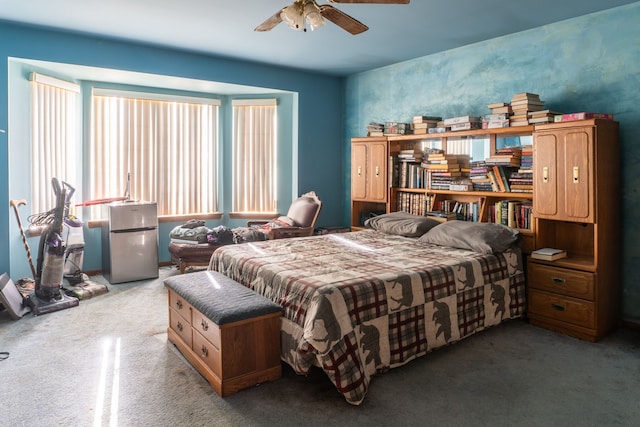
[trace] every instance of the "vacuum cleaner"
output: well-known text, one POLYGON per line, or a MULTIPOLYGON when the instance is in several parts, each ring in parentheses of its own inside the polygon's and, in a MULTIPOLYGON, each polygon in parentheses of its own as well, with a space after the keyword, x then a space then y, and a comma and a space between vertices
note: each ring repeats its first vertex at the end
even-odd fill
POLYGON ((30 295, 26 301, 34 315, 39 315, 77 306, 79 302, 78 298, 66 295, 62 289, 66 248, 66 243, 62 237, 64 219, 67 215, 68 205, 67 188, 60 185, 59 179, 53 178, 52 183, 54 193, 56 197, 56 207, 49 213, 51 220, 41 235, 39 244, 35 282, 35 292, 30 295))

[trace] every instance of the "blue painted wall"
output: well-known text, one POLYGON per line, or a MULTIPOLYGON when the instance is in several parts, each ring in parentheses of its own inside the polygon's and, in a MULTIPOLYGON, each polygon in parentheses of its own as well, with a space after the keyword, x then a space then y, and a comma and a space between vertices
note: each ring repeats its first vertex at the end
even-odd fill
MULTIPOLYGON (((640 177, 637 172, 640 159, 640 44, 640 3, 562 22, 350 76, 346 80, 346 146, 350 137, 364 135, 368 121, 391 121, 408 122, 417 114, 440 115, 444 117, 488 114, 487 103, 508 102, 516 92, 537 92, 548 108, 564 112, 589 111, 613 113, 620 124, 623 165, 611 165, 611 172, 621 171, 623 197, 620 205, 612 209, 622 208, 623 246, 623 317, 636 321, 640 320, 640 229, 637 225, 640 208, 640 177)), ((344 177, 345 187, 350 180, 348 170, 344 177)), ((350 156, 347 148, 345 159, 350 156)))
MULTIPOLYGON (((17 225, 9 200, 28 198, 25 194, 28 189, 21 174, 22 164, 29 161, 27 151, 22 151, 23 145, 28 145, 28 99, 15 101, 27 84, 23 76, 9 73, 9 57, 146 73, 272 89, 293 93, 282 98, 283 113, 288 111, 298 115, 298 123, 288 123, 283 131, 292 141, 293 151, 288 154, 288 162, 297 166, 288 177, 288 182, 284 183, 289 192, 298 194, 312 190, 316 191, 324 202, 318 225, 344 225, 345 197, 342 179, 345 167, 342 160, 344 134, 343 97, 343 79, 311 73, 173 50, 54 31, 8 23, 0 21, 0 56, 5 62, 0 68, 0 131, 0 157, 0 272, 8 272, 13 279, 31 276, 17 225), (9 128, 18 122, 15 129, 9 128)), ((91 229, 86 232, 85 270, 101 269, 101 237, 98 229, 91 229)), ((170 258, 167 250, 168 234, 174 224, 162 224, 160 228, 160 259, 166 261, 170 258)), ((37 250, 38 238, 30 238, 29 243, 33 253, 37 250)), ((283 200, 291 200, 293 194, 283 194, 283 200)), ((27 207, 24 211, 22 221, 26 227, 27 207)))

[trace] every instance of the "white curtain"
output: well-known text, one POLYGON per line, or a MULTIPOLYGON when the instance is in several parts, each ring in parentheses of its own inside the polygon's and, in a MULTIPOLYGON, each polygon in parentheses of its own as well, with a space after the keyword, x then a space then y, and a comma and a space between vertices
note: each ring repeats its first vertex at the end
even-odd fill
MULTIPOLYGON (((218 100, 173 98, 157 95, 96 90, 92 97, 92 115, 90 161, 90 199, 97 199, 123 196, 127 187, 127 179, 130 173, 130 195, 132 199, 158 202, 158 215, 178 215, 215 212, 218 208, 217 201, 218 100)), ((100 212, 94 211, 92 217, 100 217, 100 212)))
POLYGON ((79 140, 80 133, 78 120, 80 103, 79 94, 80 90, 78 85, 33 72, 30 77, 32 103, 31 114, 31 152, 32 166, 31 197, 32 213, 38 213, 45 212, 55 207, 56 203, 52 185, 52 178, 57 178, 75 187, 81 175, 77 173, 78 169, 76 158, 80 147, 79 140))
POLYGON ((277 209, 277 182, 276 178, 277 156, 277 108, 275 99, 256 99, 252 100, 233 100, 233 206, 233 211, 237 213, 275 213, 277 209))

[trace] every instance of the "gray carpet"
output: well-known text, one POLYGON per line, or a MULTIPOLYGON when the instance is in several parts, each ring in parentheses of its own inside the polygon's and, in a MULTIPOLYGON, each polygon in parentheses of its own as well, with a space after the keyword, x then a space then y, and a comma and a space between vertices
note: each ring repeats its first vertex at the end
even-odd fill
MULTIPOLYGON (((5 426, 307 426, 331 425, 354 426, 402 425, 407 426, 640 426, 640 332, 621 329, 595 345, 530 326, 524 321, 513 321, 493 328, 374 378, 364 403, 357 407, 347 404, 322 372, 316 371, 305 377, 296 375, 285 365, 283 379, 244 390, 225 399, 220 398, 167 340, 167 296, 161 280, 177 273, 174 268, 162 268, 159 279, 109 286, 109 293, 84 301, 77 307, 36 317, 30 314, 15 322, 6 311, 0 311, 0 351, 10 351, 9 358, 0 362, 0 425, 5 426)), ((100 276, 91 279, 104 283, 100 276)))

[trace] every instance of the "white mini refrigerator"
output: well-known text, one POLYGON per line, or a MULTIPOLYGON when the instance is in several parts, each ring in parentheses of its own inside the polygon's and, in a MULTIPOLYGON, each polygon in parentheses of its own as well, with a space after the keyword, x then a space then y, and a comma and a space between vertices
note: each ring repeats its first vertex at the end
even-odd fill
POLYGON ((108 204, 108 226, 102 228, 102 241, 103 275, 111 283, 121 283, 158 277, 158 227, 157 206, 156 202, 136 202, 127 201, 108 204))

